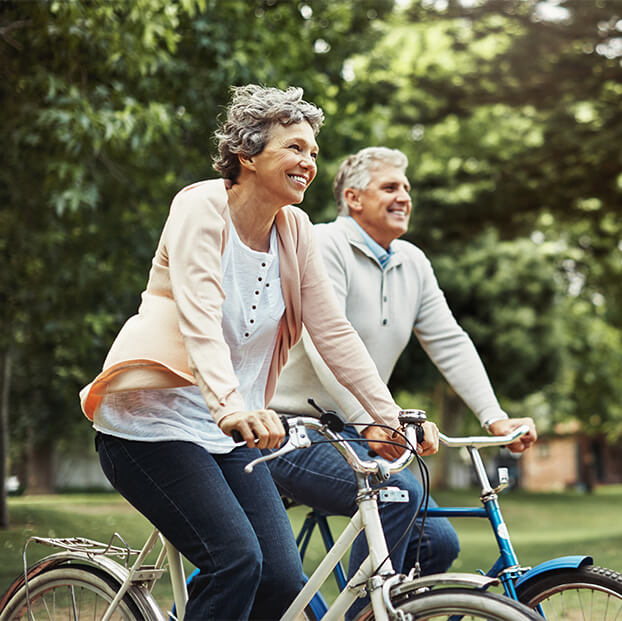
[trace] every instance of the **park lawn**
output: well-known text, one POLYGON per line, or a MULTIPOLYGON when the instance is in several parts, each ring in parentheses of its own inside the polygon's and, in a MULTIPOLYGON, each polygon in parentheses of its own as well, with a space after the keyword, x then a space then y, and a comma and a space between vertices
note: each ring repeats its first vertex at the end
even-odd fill
MULTIPOLYGON (((591 496, 573 492, 539 494, 516 491, 502 493, 501 498, 503 512, 516 551, 523 565, 534 565, 548 559, 569 554, 592 554, 596 564, 622 572, 622 486, 600 487, 591 496)), ((0 593, 4 591, 17 574, 22 571, 22 550, 25 539, 32 535, 51 537, 80 536, 107 542, 115 531, 120 533, 131 547, 141 547, 151 529, 150 524, 115 493, 13 497, 9 499, 10 530, 0 531, 0 593)), ((452 521, 460 536, 462 550, 452 569, 470 572, 489 568, 497 557, 494 540, 488 523, 481 519, 458 518, 452 521)), ((454 490, 438 492, 434 496, 441 505, 450 503, 456 506, 478 506, 477 491, 454 490)), ((314 536, 305 563, 305 572, 310 575, 324 553, 319 536, 314 536)), ((295 507, 289 513, 296 533, 306 513, 305 507, 295 507)), ((28 562, 52 552, 51 548, 33 544, 29 549, 28 562)), ((163 579, 156 592, 159 601, 166 606, 170 598, 170 589, 163 579)), ((344 518, 330 518, 335 537, 347 522, 344 518)), ((332 600, 337 592, 332 580, 322 590, 327 599, 332 600)))
MULTIPOLYGON (((533 566, 550 559, 571 554, 586 554, 592 556, 595 564, 622 572, 622 486, 599 487, 592 496, 572 491, 557 493, 530 493, 519 491, 504 491, 499 496, 503 515, 509 530, 514 548, 523 566, 533 566)), ((462 550, 451 571, 468 572, 487 571, 497 559, 499 552, 488 521, 480 518, 456 518, 451 520, 459 535, 462 550)), ((479 506, 479 490, 436 491, 434 497, 440 506, 479 506)), ((322 545, 317 532, 304 565, 306 574, 310 574, 322 558, 322 545)), ((346 519, 339 517, 330 518, 331 528, 335 537, 345 525, 346 519)), ((329 601, 336 595, 337 589, 332 578, 321 591, 329 601)), ((305 512, 302 506, 292 510, 300 512, 295 517, 301 520, 305 512)))

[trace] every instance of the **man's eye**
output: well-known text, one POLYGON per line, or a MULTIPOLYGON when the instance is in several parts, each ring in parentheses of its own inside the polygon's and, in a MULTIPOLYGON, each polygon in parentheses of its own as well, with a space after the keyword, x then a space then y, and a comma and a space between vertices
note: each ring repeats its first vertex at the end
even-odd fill
POLYGON ((318 153, 313 152, 312 151, 311 156, 314 160, 317 160, 318 157, 318 153))

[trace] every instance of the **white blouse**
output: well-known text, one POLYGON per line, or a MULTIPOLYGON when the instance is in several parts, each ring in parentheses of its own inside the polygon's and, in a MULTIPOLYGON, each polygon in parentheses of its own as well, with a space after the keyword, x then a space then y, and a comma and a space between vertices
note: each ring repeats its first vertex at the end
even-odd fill
MULTIPOLYGON (((280 282, 278 251, 275 226, 271 231, 269 251, 265 253, 252 250, 241 241, 231 221, 230 234, 222 259, 222 286, 226 295, 222 310, 222 323, 225 340, 230 349, 232 362, 247 410, 265 409, 265 390, 269 368, 277 338, 279 324, 285 308, 280 282)), ((223 433, 213 420, 197 385, 178 388, 137 390, 107 394, 94 415, 93 427, 103 433, 131 440, 146 441, 182 440, 194 442, 214 453, 225 453, 231 451, 235 445, 232 439, 223 433)))

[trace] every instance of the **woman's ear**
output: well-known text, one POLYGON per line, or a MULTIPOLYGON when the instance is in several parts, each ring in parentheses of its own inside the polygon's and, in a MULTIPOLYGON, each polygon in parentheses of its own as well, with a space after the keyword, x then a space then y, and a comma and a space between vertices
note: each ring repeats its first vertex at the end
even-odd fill
POLYGON ((238 154, 238 159, 241 167, 250 170, 255 170, 255 164, 252 156, 247 156, 242 154, 238 154))

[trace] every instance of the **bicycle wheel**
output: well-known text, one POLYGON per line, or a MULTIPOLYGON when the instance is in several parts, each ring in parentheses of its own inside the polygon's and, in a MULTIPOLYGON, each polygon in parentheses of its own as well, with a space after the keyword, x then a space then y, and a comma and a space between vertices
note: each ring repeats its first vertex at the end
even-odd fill
MULTIPOLYGON (((433 620, 438 621, 451 619, 455 615, 463 621, 476 620, 499 621, 542 621, 542 618, 529 608, 504 596, 466 588, 451 588, 428 591, 420 594, 410 593, 403 599, 396 600, 393 604, 398 611, 411 615, 419 621, 433 620)), ((356 621, 371 621, 375 618, 369 606, 358 616, 356 621)))
POLYGON ((609 569, 589 565, 583 567, 558 570, 543 574, 518 587, 517 592, 520 601, 533 608, 539 604, 548 620, 563 619, 567 621, 602 621, 622 619, 622 574, 609 569))
MULTIPOLYGON (((30 603, 30 618, 24 585, 13 595, 0 615, 0 621, 38 620, 43 619, 50 621, 70 619, 74 621, 85 619, 96 621, 102 617, 117 591, 119 585, 109 576, 93 567, 85 565, 58 566, 29 579, 28 592, 30 603)), ((141 612, 140 598, 130 589, 119 604, 111 619, 115 621, 147 621, 148 617, 141 612)))

